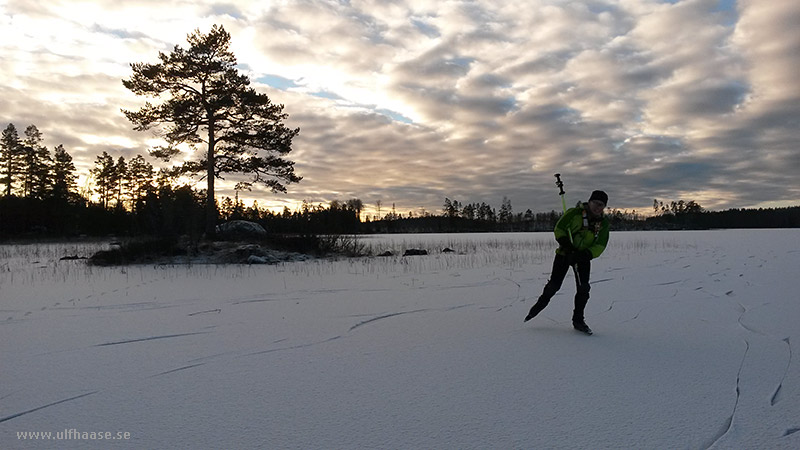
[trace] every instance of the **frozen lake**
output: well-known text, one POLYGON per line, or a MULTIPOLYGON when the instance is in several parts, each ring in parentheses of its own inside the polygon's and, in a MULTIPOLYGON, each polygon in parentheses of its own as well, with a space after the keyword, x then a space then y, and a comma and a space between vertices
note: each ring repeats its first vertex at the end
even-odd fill
POLYGON ((800 230, 729 230, 697 232, 612 232, 608 250, 592 264, 592 294, 585 316, 596 335, 584 336, 571 329, 573 285, 569 278, 544 313, 526 324, 523 319, 547 280, 556 244, 550 233, 368 236, 358 239, 376 253, 424 247, 430 255, 304 261, 271 266, 224 265, 91 267, 81 260, 60 261, 61 256, 90 254, 103 244, 0 245, 0 448, 577 448, 800 449, 800 301, 796 281, 800 258, 800 230))

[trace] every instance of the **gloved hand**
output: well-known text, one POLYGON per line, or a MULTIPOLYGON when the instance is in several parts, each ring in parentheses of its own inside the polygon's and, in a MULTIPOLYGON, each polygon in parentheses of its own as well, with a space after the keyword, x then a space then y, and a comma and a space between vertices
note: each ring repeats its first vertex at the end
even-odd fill
POLYGON ((576 251, 565 254, 568 265, 572 266, 573 265, 587 262, 592 259, 592 253, 587 249, 576 251))
POLYGON ((562 237, 557 239, 557 241, 560 245, 560 247, 565 254, 571 253, 575 251, 575 248, 567 235, 562 237))

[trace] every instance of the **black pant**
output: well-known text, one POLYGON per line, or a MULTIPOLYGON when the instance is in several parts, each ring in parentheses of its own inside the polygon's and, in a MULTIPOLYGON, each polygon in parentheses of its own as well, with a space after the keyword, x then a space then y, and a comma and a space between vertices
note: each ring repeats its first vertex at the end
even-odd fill
MULTIPOLYGON (((547 306, 551 298, 559 291, 566 276, 571 269, 563 255, 556 254, 553 264, 551 276, 536 304, 532 307, 531 314, 536 315, 547 306)), ((583 320, 584 316, 584 310, 589 298, 590 286, 589 282, 591 266, 590 260, 580 262, 576 265, 578 274, 577 289, 574 300, 573 320, 583 320)))

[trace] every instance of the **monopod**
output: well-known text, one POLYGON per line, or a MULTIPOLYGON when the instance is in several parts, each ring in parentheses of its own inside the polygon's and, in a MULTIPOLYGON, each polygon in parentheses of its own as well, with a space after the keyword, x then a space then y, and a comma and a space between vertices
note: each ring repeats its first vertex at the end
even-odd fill
MULTIPOLYGON (((565 215, 567 210, 566 205, 566 201, 563 181, 561 179, 561 174, 557 172, 554 176, 556 177, 556 184, 560 191, 559 194, 561 198, 562 202, 562 207, 565 215)), ((576 285, 580 287, 580 277, 578 273, 577 266, 574 262, 571 266, 575 275, 576 285)), ((567 226, 568 238, 569 236, 570 243, 574 244, 573 237, 570 229, 567 226)))

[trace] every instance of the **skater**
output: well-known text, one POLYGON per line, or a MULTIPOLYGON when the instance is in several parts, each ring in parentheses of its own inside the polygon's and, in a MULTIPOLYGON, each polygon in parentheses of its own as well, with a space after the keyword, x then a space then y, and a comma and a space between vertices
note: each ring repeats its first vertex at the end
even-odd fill
POLYGON ((601 255, 607 245, 609 237, 609 223, 602 213, 609 199, 606 193, 595 189, 586 203, 580 203, 575 207, 567 210, 557 223, 554 230, 555 237, 559 245, 554 260, 551 276, 536 304, 531 309, 525 319, 526 323, 541 312, 560 288, 567 273, 571 266, 575 272, 577 291, 574 298, 573 326, 576 330, 589 334, 593 333, 586 324, 584 318, 584 310, 589 298, 591 260, 601 255))

